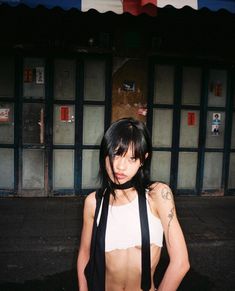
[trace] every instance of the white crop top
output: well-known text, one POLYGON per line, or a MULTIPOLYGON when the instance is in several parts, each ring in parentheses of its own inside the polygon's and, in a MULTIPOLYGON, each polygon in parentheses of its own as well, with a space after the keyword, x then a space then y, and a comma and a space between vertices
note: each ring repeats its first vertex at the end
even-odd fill
MULTIPOLYGON (((116 206, 109 205, 105 241, 105 251, 108 252, 117 249, 125 249, 137 246, 141 246, 141 231, 139 211, 138 200, 138 196, 136 196, 134 200, 127 204, 116 206)), ((147 201, 147 211, 149 227, 150 239, 150 244, 154 244, 162 248, 163 236, 163 228, 160 219, 153 215, 147 201)), ((102 206, 102 202, 97 219, 97 225, 98 225, 100 218, 102 206)))

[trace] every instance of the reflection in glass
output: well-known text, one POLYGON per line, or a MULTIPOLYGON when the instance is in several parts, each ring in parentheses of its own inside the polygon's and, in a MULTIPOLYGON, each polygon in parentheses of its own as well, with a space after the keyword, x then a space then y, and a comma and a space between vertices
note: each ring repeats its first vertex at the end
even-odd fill
POLYGON ((173 66, 165 65, 156 65, 155 69, 154 98, 154 103, 157 104, 173 104, 174 88, 174 68, 173 66))
POLYGON ((23 189, 43 189, 44 187, 44 151, 42 150, 36 149, 30 150, 32 149, 24 149, 23 152, 23 168, 22 181, 22 185, 23 189))
POLYGON ((99 162, 99 150, 83 150, 82 161, 82 166, 83 164, 82 171, 82 188, 84 189, 88 189, 97 188, 99 184, 98 180, 99 162))
POLYGON ((43 144, 44 142, 44 106, 43 104, 35 103, 24 103, 23 106, 23 143, 26 144, 43 144))
POLYGON ((153 151, 152 161, 151 166, 151 180, 164 182, 168 184, 170 183, 170 176, 171 156, 171 152, 165 152, 157 151, 153 151))
POLYGON ((100 145, 101 139, 103 135, 104 129, 104 113, 105 111, 104 106, 86 105, 88 106, 84 106, 83 121, 83 144, 86 145, 100 145))
POLYGON ((0 188, 3 189, 10 189, 14 188, 14 150, 12 149, 4 148, 0 148, 0 188))
POLYGON ((200 103, 201 83, 201 69, 196 67, 184 67, 183 70, 182 90, 182 104, 185 105, 199 105, 200 103))
POLYGON ((228 188, 231 189, 235 189, 235 153, 230 153, 230 158, 229 169, 229 173, 228 188))
POLYGON ((76 67, 75 60, 61 59, 57 59, 56 61, 55 59, 54 70, 54 98, 57 100, 74 100, 75 98, 75 79, 76 67))
POLYGON ((221 187, 222 169, 223 159, 222 161, 223 155, 222 153, 214 152, 206 152, 205 155, 204 171, 203 184, 203 188, 204 190, 209 189, 213 190, 214 189, 220 189, 221 187))
POLYGON ((153 112, 153 129, 152 134, 153 146, 164 147, 171 147, 172 143, 172 126, 173 110, 171 109, 154 109, 153 112))
POLYGON ((8 98, 12 98, 14 97, 15 79, 14 58, 13 57, 0 56, 0 99, 1 97, 8 98))
POLYGON ((197 153, 193 152, 180 152, 179 155, 179 160, 178 177, 177 188, 180 189, 194 189, 196 184, 197 164, 197 153))
POLYGON ((73 189, 74 187, 74 150, 62 149, 57 149, 53 151, 53 188, 56 189, 73 189))
POLYGON ((105 62, 102 60, 96 60, 92 59, 94 60, 86 60, 84 66, 84 100, 89 101, 104 101, 105 99, 105 62))

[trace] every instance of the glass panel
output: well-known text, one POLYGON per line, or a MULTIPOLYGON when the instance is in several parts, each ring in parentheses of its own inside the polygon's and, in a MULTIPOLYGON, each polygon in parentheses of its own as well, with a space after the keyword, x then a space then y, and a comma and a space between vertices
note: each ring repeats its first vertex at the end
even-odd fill
POLYGON ((86 60, 84 66, 84 100, 95 101, 104 101, 105 99, 105 62, 102 60, 86 60))
POLYGON ((180 136, 180 147, 185 147, 196 148, 198 145, 199 124, 199 111, 195 111, 191 110, 190 111, 186 110, 181 110, 181 117, 180 136))
POLYGON ((206 147, 211 148, 223 148, 224 144, 224 131, 225 117, 225 113, 223 112, 208 111, 207 122, 207 128, 206 143, 206 147))
POLYGON ((203 182, 203 189, 220 189, 221 185, 222 169, 223 160, 222 162, 223 155, 222 153, 218 153, 209 152, 205 153, 204 175, 203 182))
POLYGON ((208 94, 208 106, 225 106, 226 101, 227 87, 227 72, 223 70, 210 70, 208 94))
POLYGON ((231 153, 230 156, 229 172, 229 175, 228 188, 233 189, 235 188, 235 153, 231 153))
POLYGON ((193 152, 180 152, 179 155, 179 159, 178 178, 178 189, 194 189, 196 184, 197 164, 197 153, 193 152))
POLYGON ((231 148, 234 149, 235 147, 235 113, 233 113, 232 129, 231 142, 231 148))
POLYGON ((12 57, 5 57, 1 56, 0 59, 0 98, 3 97, 7 97, 11 98, 14 97, 15 77, 14 62, 14 58, 12 57))
POLYGON ((171 152, 167 152, 153 151, 152 161, 151 168, 151 180, 156 181, 160 181, 164 182, 168 184, 170 183, 170 177, 171 157, 171 152))
POLYGON ((99 150, 83 150, 82 163, 82 188, 85 189, 98 188, 99 184, 98 180, 99 162, 99 150))
POLYGON ((200 68, 192 67, 184 67, 183 70, 182 90, 182 104, 185 105, 199 105, 200 103, 201 83, 201 70, 200 68))
POLYGON ((58 150, 54 150, 53 161, 53 188, 56 189, 70 189, 74 188, 74 150, 56 149, 58 150))
POLYGON ((9 144, 14 143, 14 105, 10 103, 0 103, 0 143, 5 144, 9 144))
POLYGON ((153 146, 164 147, 171 147, 172 143, 172 126, 173 114, 173 110, 169 109, 154 109, 153 112, 153 129, 152 134, 153 146))
POLYGON ((75 120, 74 105, 54 105, 54 111, 53 132, 53 143, 59 145, 65 145, 63 144, 70 145, 74 145, 75 137, 75 120))
POLYGON ((43 59, 37 58, 25 58, 24 60, 23 81, 23 97, 38 98, 45 98, 45 63, 43 59))
POLYGON ((43 144, 44 142, 44 105, 42 104, 25 103, 24 105, 23 103, 23 143, 26 144, 43 144))
POLYGON ((87 105, 89 106, 84 106, 83 127, 83 144, 86 145, 100 145, 101 140, 104 132, 104 106, 91 106, 87 105))
POLYGON ((55 60, 54 75, 54 98, 58 100, 74 100, 75 98, 75 81, 76 67, 75 60, 55 60))
POLYGON ((169 104, 173 104, 174 88, 174 68, 173 66, 163 65, 156 65, 155 68, 155 77, 154 98, 154 103, 169 104))
POLYGON ((0 148, 0 187, 1 189, 14 188, 14 149, 0 148))
POLYGON ((23 171, 22 184, 22 188, 27 189, 43 189, 44 187, 44 151, 42 150, 36 149, 38 150, 32 149, 34 150, 28 149, 24 149, 23 152, 23 171))

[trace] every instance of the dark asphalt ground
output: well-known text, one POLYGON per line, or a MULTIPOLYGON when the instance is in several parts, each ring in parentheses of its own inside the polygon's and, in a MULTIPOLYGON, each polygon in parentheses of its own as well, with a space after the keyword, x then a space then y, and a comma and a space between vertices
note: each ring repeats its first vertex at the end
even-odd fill
MULTIPOLYGON (((81 231, 83 199, 79 197, 62 197, 58 198, 0 198, 0 291, 60 291, 64 290, 71 291, 78 290, 75 266, 81 231)), ((191 268, 178 290, 213 291, 230 291, 235 290, 235 197, 195 197, 191 196, 185 197, 180 196, 175 198, 178 216, 184 232, 189 252, 191 268)), ((160 280, 168 263, 168 257, 164 247, 161 260, 155 276, 156 285, 160 280)))

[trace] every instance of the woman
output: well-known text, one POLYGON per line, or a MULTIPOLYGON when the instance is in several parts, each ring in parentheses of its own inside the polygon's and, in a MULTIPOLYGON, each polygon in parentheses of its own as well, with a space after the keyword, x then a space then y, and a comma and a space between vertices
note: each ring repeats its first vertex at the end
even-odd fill
POLYGON ((102 140, 100 152, 100 167, 99 174, 101 182, 101 187, 98 192, 93 192, 86 197, 84 207, 84 219, 77 264, 79 291, 142 291, 155 290, 153 276, 160 258, 162 243, 164 235, 170 261, 162 280, 157 291, 171 291, 176 290, 189 269, 188 254, 183 234, 177 218, 172 192, 166 184, 155 182, 151 184, 149 176, 151 158, 152 152, 150 136, 144 123, 130 118, 124 118, 113 123, 106 132, 102 140))

